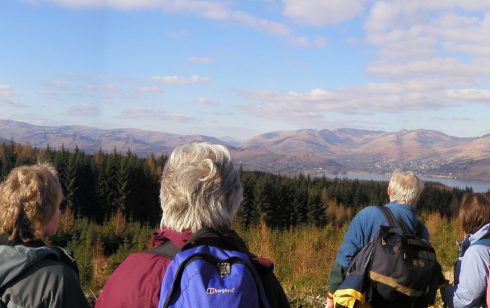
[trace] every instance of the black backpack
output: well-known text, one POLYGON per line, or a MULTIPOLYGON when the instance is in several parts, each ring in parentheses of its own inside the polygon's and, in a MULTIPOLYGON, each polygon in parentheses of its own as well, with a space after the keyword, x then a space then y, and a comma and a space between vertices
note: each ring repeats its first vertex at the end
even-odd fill
POLYGON ((443 279, 441 267, 437 261, 434 249, 426 239, 422 238, 420 225, 419 221, 415 234, 410 233, 403 220, 396 220, 389 208, 385 206, 378 207, 383 213, 390 225, 381 227, 379 233, 372 243, 372 252, 368 269, 368 273, 370 289, 368 296, 375 307, 425 307, 433 304, 439 284, 443 279), (397 225, 402 229, 402 235, 397 229, 397 225))

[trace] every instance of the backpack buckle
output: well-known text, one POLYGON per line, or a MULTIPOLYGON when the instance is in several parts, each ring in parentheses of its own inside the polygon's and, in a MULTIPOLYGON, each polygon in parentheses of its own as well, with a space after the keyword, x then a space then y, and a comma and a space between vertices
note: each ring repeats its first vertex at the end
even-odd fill
POLYGON ((228 262, 219 262, 218 261, 217 266, 219 270, 219 273, 221 278, 226 278, 230 276, 231 272, 231 264, 228 262))

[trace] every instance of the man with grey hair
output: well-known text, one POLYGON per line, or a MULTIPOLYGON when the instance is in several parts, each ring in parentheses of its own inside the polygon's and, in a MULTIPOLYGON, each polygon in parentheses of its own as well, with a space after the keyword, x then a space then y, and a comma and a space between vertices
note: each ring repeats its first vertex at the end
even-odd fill
MULTIPOLYGON (((162 210, 162 218, 160 228, 152 235, 152 249, 130 255, 114 272, 106 283, 96 303, 96 307, 155 307, 159 304, 162 282, 172 258, 161 248, 171 246, 179 252, 185 245, 194 244, 196 234, 201 234, 203 230, 211 230, 214 241, 251 256, 253 264, 259 275, 271 307, 289 307, 288 300, 273 271, 273 265, 271 261, 251 255, 242 239, 231 228, 243 197, 243 192, 237 169, 233 163, 228 150, 224 146, 205 143, 192 143, 177 147, 171 154, 164 168, 161 181, 160 198, 162 210)), ((196 302, 193 306, 200 306, 196 302)))
MULTIPOLYGON (((353 219, 348 228, 338 252, 335 265, 332 268, 330 273, 328 293, 327 298, 328 302, 327 307, 333 307, 332 295, 344 279, 347 270, 357 252, 376 236, 382 225, 389 225, 387 219, 377 206, 370 206, 361 210, 353 219)), ((424 186, 424 184, 416 175, 411 172, 404 172, 397 169, 393 173, 387 189, 388 198, 390 202, 385 205, 390 210, 397 221, 403 221, 411 234, 417 234, 423 238, 429 240, 429 234, 427 228, 417 219, 416 214, 413 208, 417 203, 424 186)))

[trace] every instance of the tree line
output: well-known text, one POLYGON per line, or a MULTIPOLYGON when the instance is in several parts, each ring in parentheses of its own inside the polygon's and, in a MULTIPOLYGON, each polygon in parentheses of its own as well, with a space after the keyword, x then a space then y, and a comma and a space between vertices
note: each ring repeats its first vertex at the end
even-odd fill
MULTIPOLYGON (((102 223, 117 212, 138 222, 156 225, 159 221, 161 212, 159 202, 160 177, 167 157, 150 155, 144 158, 139 157, 130 151, 119 153, 115 149, 109 153, 99 151, 93 154, 88 154, 77 148, 69 152, 63 147, 58 150, 49 147, 41 149, 34 148, 28 144, 22 145, 13 142, 0 144, 0 180, 3 180, 13 167, 40 162, 51 162, 58 171, 65 198, 63 205, 70 209, 77 215, 102 223)), ((240 167, 240 175, 244 192, 244 198, 237 219, 239 224, 245 228, 257 225, 261 220, 270 227, 283 229, 304 225, 312 225, 320 227, 330 224, 339 226, 349 221, 358 210, 370 204, 383 204, 388 202, 386 194, 387 182, 321 178, 302 175, 292 177, 261 172, 244 171, 240 167)), ((471 192, 471 188, 461 189, 452 189, 436 183, 427 183, 417 208, 429 212, 438 212, 445 217, 451 217, 457 208, 464 193, 471 192)))

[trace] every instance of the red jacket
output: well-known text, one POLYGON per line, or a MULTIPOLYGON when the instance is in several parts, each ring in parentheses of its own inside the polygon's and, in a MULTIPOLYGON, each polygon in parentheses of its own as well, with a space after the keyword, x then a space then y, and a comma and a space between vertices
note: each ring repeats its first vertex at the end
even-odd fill
MULTIPOLYGON (((161 284, 167 267, 171 260, 148 252, 133 253, 117 267, 107 281, 96 302, 95 308, 113 307, 157 307, 159 300, 161 284)), ((289 303, 285 294, 277 279, 273 273, 273 263, 269 260, 261 258, 255 258, 254 261, 262 279, 271 307, 289 307, 289 303)), ((180 233, 167 228, 163 228, 153 234, 152 239, 152 247, 156 247, 169 240, 178 247, 182 248, 187 240, 191 239, 192 233, 188 230, 180 233)))

